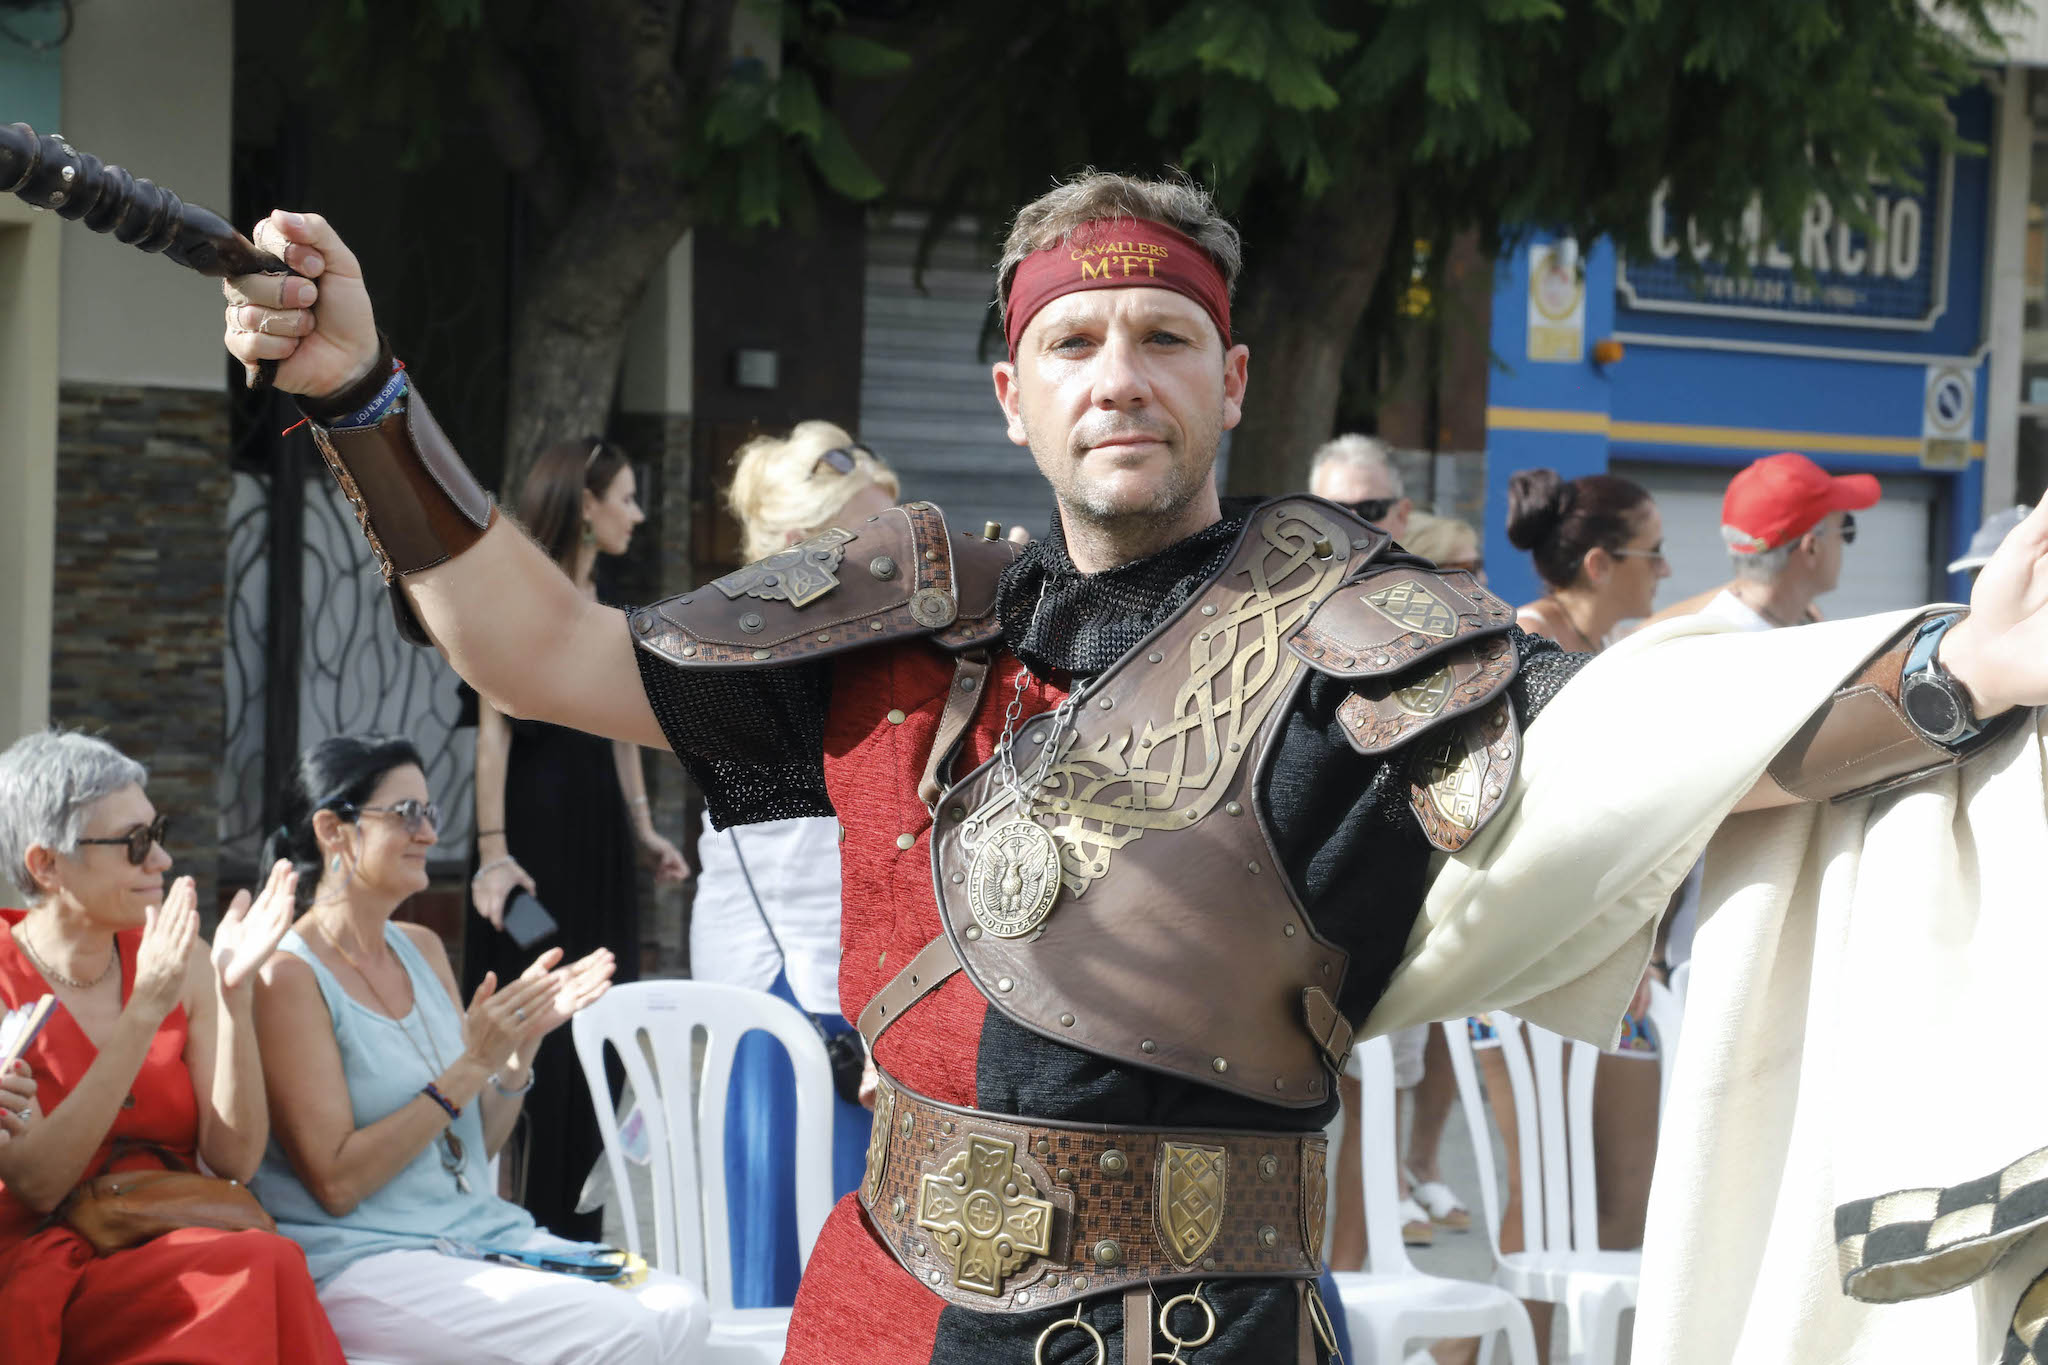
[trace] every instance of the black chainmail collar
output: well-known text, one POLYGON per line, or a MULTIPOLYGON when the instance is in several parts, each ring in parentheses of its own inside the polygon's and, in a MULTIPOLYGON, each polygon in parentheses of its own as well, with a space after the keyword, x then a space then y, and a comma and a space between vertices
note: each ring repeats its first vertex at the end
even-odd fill
POLYGON ((1226 499, 1220 521, 1148 557, 1092 575, 1079 572, 1070 559, 1057 511, 1049 538, 1033 542, 1002 575, 997 604, 1006 643, 1033 672, 1043 677, 1056 672, 1083 677, 1099 674, 1115 663, 1221 571, 1257 499, 1226 499))

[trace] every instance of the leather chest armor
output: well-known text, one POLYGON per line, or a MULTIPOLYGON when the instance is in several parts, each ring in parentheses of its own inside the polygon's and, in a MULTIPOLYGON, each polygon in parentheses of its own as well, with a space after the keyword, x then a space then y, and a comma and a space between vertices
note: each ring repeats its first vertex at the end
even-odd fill
MULTIPOLYGON (((962 966, 994 1008, 1038 1034, 1133 1066, 1169 1073, 1281 1107, 1310 1108, 1327 1098, 1326 1062, 1342 1061, 1352 1033, 1337 1007, 1347 956, 1315 932, 1275 855, 1259 792, 1279 733, 1311 672, 1354 684, 1339 714, 1353 747, 1368 755, 1406 748, 1412 806, 1432 843, 1459 849, 1498 807, 1512 778, 1520 736, 1504 691, 1515 674, 1511 610, 1464 574, 1386 558, 1386 534, 1320 499, 1292 496, 1255 510, 1222 572, 1107 672, 1085 684, 1053 755, 1038 767, 1054 718, 1035 716, 1018 728, 1016 768, 1041 780, 1030 815, 1058 849, 1057 887, 1001 853, 1020 812, 993 759, 944 792, 934 804, 933 874, 945 935, 871 1001, 859 1022, 873 1035, 962 966), (1007 909, 1031 899, 1047 908, 1024 924, 1007 909)), ((952 739, 943 727, 927 773, 939 773, 987 678, 985 647, 997 642, 992 564, 1006 564, 1015 547, 948 535, 936 508, 912 503, 852 532, 832 531, 692 593, 634 614, 639 644, 684 667, 773 666, 921 633, 960 658, 952 739), (947 609, 919 612, 920 593, 947 609)))

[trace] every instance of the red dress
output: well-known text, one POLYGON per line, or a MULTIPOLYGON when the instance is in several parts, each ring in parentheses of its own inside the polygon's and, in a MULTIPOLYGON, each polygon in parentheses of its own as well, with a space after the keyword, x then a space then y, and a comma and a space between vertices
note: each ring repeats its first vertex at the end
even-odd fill
MULTIPOLYGON (((111 1256, 97 1258, 83 1238, 61 1226, 37 1232, 41 1217, 0 1184, 0 1361, 20 1365, 343 1365, 343 1358, 297 1244, 272 1233, 181 1229, 111 1256)), ((181 1006, 165 1018, 102 1147, 85 1170, 88 1176, 101 1172, 114 1137, 145 1139, 195 1161, 198 1107, 184 1055, 189 1022, 181 1006)), ((44 1112, 57 1109, 97 1056, 97 1050, 68 1013, 59 1009, 27 1052, 44 1112)), ((0 935, 0 1007, 31 1003, 49 988, 9 935, 0 935)), ((119 934, 122 999, 129 996, 140 930, 119 934)), ((115 1169, 159 1164, 147 1156, 124 1159, 115 1169)), ((0 910, 0 925, 18 924, 24 911, 0 910)))

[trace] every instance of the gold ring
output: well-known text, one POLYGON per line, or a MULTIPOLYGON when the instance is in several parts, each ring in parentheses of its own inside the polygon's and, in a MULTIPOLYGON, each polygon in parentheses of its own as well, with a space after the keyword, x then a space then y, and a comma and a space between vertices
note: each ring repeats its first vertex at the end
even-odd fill
POLYGON ((1213 1307, 1202 1298, 1199 1286, 1195 1292, 1182 1294, 1170 1299, 1162 1306, 1159 1316, 1159 1329, 1162 1336, 1176 1348, 1173 1354, 1176 1358, 1182 1348, 1198 1348, 1211 1340, 1217 1327, 1217 1319, 1213 1307), (1169 1320, 1173 1308, 1183 1302, 1192 1303, 1201 1308, 1207 1317, 1207 1326, 1199 1337, 1190 1339, 1181 1337, 1170 1327, 1169 1320))

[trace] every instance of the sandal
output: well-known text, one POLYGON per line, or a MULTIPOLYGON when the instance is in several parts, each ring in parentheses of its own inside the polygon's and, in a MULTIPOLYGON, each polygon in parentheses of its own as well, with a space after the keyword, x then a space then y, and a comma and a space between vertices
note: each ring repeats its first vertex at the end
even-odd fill
POLYGON ((1408 1172, 1412 1187, 1411 1200, 1423 1210, 1432 1223, 1455 1232, 1468 1232, 1472 1226, 1470 1212, 1449 1186, 1440 1181, 1420 1181, 1408 1172))
POLYGON ((1399 1215, 1402 1225, 1402 1237, 1404 1245, 1412 1247, 1428 1247, 1433 1245, 1434 1227, 1429 1214, 1411 1197, 1404 1197, 1399 1206, 1399 1215))

